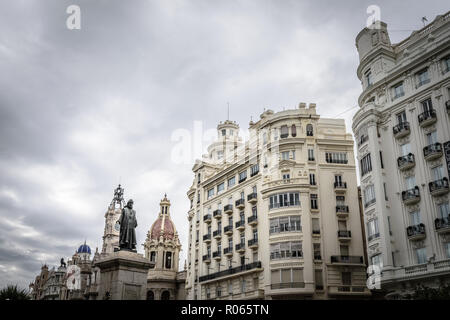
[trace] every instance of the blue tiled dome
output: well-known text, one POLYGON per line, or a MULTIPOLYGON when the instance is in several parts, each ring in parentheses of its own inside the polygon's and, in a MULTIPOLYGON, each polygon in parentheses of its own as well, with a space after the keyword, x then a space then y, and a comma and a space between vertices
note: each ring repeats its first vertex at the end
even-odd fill
POLYGON ((85 243, 79 247, 77 251, 77 253, 86 253, 91 254, 91 250, 89 246, 85 243))

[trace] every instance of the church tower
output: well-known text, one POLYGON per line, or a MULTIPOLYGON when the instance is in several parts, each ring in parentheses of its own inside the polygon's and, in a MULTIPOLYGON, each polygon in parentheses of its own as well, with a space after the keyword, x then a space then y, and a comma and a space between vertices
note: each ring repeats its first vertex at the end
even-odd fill
MULTIPOLYGON (((144 246, 146 258, 156 263, 149 271, 147 280, 148 286, 147 299, 177 299, 180 284, 177 277, 179 264, 179 253, 181 249, 181 244, 175 226, 170 217, 170 202, 166 194, 160 203, 160 209, 157 220, 153 224, 148 233, 144 246)), ((184 280, 182 284, 184 287, 184 280)))
POLYGON ((116 223, 120 217, 121 211, 125 204, 123 196, 124 189, 119 185, 115 190, 113 199, 110 204, 106 213, 105 214, 105 225, 103 239, 103 243, 101 255, 104 256, 114 252, 114 248, 119 248, 119 236, 120 226, 116 223))

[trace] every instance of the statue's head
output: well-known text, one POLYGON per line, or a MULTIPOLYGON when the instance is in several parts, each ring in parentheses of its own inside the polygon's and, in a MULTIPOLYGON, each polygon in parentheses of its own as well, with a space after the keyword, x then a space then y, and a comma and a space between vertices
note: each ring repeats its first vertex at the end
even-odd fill
POLYGON ((134 203, 134 202, 131 198, 129 201, 128 199, 127 206, 127 207, 132 208, 134 203))

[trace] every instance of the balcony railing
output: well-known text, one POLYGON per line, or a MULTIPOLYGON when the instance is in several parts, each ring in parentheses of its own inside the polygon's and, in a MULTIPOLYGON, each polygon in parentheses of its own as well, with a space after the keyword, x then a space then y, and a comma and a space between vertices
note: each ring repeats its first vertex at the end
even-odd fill
POLYGON ((420 224, 407 227, 406 229, 408 238, 416 238, 420 237, 421 239, 424 235, 425 237, 425 225, 422 223, 420 223, 420 224))
POLYGON ((369 140, 369 137, 366 135, 362 135, 359 140, 358 143, 358 147, 359 147, 365 143, 365 142, 369 140))
POLYGON ((338 255, 336 256, 331 256, 331 263, 338 263, 357 264, 363 264, 363 257, 361 256, 352 256, 338 255))
POLYGON ((439 218, 435 219, 435 229, 438 231, 440 231, 444 229, 449 229, 450 231, 450 220, 447 216, 447 218, 439 218))
POLYGON ((199 282, 210 280, 221 277, 236 274, 242 272, 261 268, 261 262, 259 261, 243 265, 214 273, 208 275, 202 276, 199 278, 199 282))
POLYGON ((233 248, 231 247, 227 247, 229 248, 224 248, 223 253, 225 254, 223 255, 232 254, 233 250, 233 248))
POLYGON ((217 251, 213 252, 212 256, 214 257, 212 258, 217 258, 221 257, 221 251, 217 251))
POLYGON ((227 233, 232 233, 233 231, 233 226, 231 225, 226 226, 224 227, 224 231, 225 235, 227 233))
POLYGON ((209 221, 210 223, 211 219, 211 214, 206 214, 205 216, 204 214, 203 220, 204 222, 208 222, 209 221))
POLYGON ((245 243, 239 243, 235 245, 235 250, 237 251, 244 250, 245 248, 245 243))
POLYGON ((227 204, 229 205, 225 205, 224 208, 224 212, 228 214, 228 213, 232 213, 233 211, 233 205, 231 204, 227 204))
POLYGON ((415 159, 414 154, 410 153, 408 155, 402 156, 397 159, 398 168, 401 170, 409 169, 410 168, 415 166, 415 159))
POLYGON ((258 240, 257 238, 253 238, 253 239, 248 240, 248 247, 250 247, 254 245, 257 245, 258 244, 258 240))
POLYGON ((247 220, 248 224, 256 223, 257 221, 257 215, 253 215, 247 218, 249 219, 247 220))
POLYGON ((349 207, 345 205, 337 205, 336 208, 336 213, 348 213, 349 211, 349 207))
POLYGON ((334 182, 334 188, 337 189, 346 189, 347 187, 347 186, 346 182, 334 182))
POLYGON ((203 241, 208 241, 209 240, 210 242, 211 238, 211 234, 207 234, 203 236, 203 241))
POLYGON ((420 191, 418 186, 416 186, 416 187, 402 192, 402 199, 405 204, 414 203, 420 200, 420 191))
POLYGON ((379 238, 380 234, 378 233, 373 234, 368 236, 368 241, 370 241, 374 239, 379 238))
POLYGON ((222 214, 222 210, 218 209, 214 211, 213 214, 214 218, 220 218, 222 214))
POLYGON ((297 288, 303 288, 305 287, 305 283, 303 282, 287 282, 285 283, 277 283, 271 284, 271 289, 274 290, 280 289, 297 288))
POLYGON ((202 260, 203 261, 210 261, 211 260, 211 256, 209 255, 203 255, 202 260))
POLYGON ((221 230, 217 230, 213 232, 213 236, 214 238, 222 236, 221 235, 222 231, 221 230))
POLYGON ((437 119, 435 110, 431 109, 432 110, 428 110, 418 115, 418 120, 420 125, 425 126, 423 125, 428 125, 435 122, 437 119))
POLYGON ((338 233, 338 237, 341 238, 351 238, 351 231, 349 230, 339 230, 338 233))
POLYGON ((445 176, 444 178, 430 182, 429 185, 429 190, 431 194, 436 196, 441 195, 449 191, 449 185, 448 180, 445 176))
POLYGON ((410 127, 409 122, 405 121, 398 124, 393 127, 393 132, 394 136, 399 138, 400 137, 404 136, 410 133, 410 127))
POLYGON ((245 227, 245 220, 239 220, 241 221, 237 221, 235 224, 235 226, 237 229, 245 227))
POLYGON ((237 199, 235 203, 236 207, 240 208, 238 207, 244 207, 245 205, 245 200, 243 199, 238 199, 238 201, 237 199))
POLYGON ((441 143, 434 143, 423 148, 423 150, 424 156, 426 160, 432 160, 442 155, 442 147, 441 143))
POLYGON ((251 202, 252 203, 256 202, 257 200, 257 193, 252 193, 247 196, 247 201, 251 202))

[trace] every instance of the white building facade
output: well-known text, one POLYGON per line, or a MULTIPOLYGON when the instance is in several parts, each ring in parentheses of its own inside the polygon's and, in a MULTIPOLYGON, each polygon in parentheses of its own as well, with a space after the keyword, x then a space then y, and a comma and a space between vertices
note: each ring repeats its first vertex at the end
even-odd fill
POLYGON ((357 73, 364 89, 358 100, 360 108, 353 118, 353 129, 357 146, 369 264, 380 267, 381 290, 389 297, 400 298, 412 292, 417 284, 436 286, 450 282, 450 238, 448 182, 450 166, 450 121, 449 117, 450 95, 450 12, 437 18, 421 30, 413 32, 411 36, 397 44, 391 44, 385 23, 379 22, 359 33, 356 40, 360 61, 357 73))
POLYGON ((300 103, 299 108, 275 113, 270 110, 265 111, 256 123, 250 122, 250 140, 244 144, 239 136, 239 126, 234 122, 228 120, 218 125, 218 140, 209 146, 207 155, 193 166, 194 180, 188 194, 192 206, 188 213, 189 227, 188 266, 186 284, 186 299, 320 299, 370 296, 370 292, 366 286, 366 273, 358 199, 357 184, 351 134, 346 134, 344 120, 324 119, 317 115, 315 104, 300 103))

